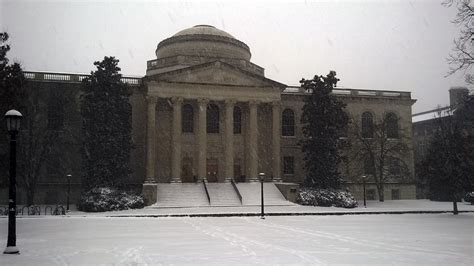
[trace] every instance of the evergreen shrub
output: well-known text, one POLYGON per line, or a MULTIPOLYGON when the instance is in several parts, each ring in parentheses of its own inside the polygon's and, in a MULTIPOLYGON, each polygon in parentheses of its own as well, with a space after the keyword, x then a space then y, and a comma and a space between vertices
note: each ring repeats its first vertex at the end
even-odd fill
POLYGON ((333 206, 335 207, 350 208, 354 208, 358 206, 357 202, 351 193, 346 191, 331 189, 320 189, 305 187, 301 187, 297 199, 297 203, 303 205, 318 206, 329 207, 333 206))
POLYGON ((82 194, 79 202, 77 206, 80 211, 91 212, 98 212, 111 211, 143 208, 145 204, 142 196, 129 192, 122 191, 117 189, 106 187, 102 187, 98 188, 94 188, 82 194))

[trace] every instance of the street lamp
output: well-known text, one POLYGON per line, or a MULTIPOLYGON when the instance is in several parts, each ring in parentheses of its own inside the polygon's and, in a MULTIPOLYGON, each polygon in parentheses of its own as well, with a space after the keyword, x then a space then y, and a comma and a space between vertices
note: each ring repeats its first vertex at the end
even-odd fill
POLYGON ((265 219, 264 212, 264 195, 263 184, 265 177, 265 172, 264 174, 263 172, 258 174, 258 177, 261 183, 261 219, 265 219))
POLYGON ((72 176, 71 174, 67 174, 67 184, 68 184, 67 188, 67 192, 66 211, 69 212, 69 208, 70 196, 70 181, 72 176))
POLYGON ((366 175, 362 175, 363 187, 363 194, 364 204, 364 208, 366 208, 366 180, 367 176, 366 175))
POLYGON ((19 254, 19 250, 16 246, 16 136, 19 131, 20 127, 20 122, 22 118, 22 114, 16 110, 9 110, 4 117, 6 121, 7 132, 8 131, 10 135, 10 169, 9 192, 9 204, 8 227, 8 235, 7 246, 5 250, 4 249, 4 254, 19 254))

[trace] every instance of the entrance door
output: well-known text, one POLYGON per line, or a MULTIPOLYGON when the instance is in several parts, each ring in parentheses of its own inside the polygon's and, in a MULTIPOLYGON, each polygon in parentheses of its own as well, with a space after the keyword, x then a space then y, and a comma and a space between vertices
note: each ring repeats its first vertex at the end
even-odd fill
POLYGON ((207 162, 207 178, 208 182, 218 182, 218 178, 217 180, 218 174, 218 167, 217 160, 215 159, 208 159, 207 162))
POLYGON ((185 183, 195 182, 196 181, 193 175, 192 163, 192 159, 190 158, 185 158, 183 159, 182 172, 182 182, 185 183))

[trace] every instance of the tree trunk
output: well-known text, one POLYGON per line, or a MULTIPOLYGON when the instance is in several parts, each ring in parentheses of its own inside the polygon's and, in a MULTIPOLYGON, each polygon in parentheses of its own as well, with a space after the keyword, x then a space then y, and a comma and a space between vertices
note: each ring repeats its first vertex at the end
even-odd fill
POLYGON ((383 184, 379 184, 378 183, 377 188, 379 199, 380 202, 384 202, 384 188, 383 184))
POLYGON ((453 215, 457 215, 458 214, 457 201, 455 197, 453 199, 453 215))
POLYGON ((35 189, 31 188, 27 188, 27 206, 31 206, 34 205, 34 201, 35 189))

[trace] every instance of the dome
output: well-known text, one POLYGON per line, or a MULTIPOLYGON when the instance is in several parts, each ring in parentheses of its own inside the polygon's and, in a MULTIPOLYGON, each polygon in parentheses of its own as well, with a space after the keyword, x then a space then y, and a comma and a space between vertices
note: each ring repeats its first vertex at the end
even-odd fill
POLYGON ((164 40, 159 43, 156 52, 157 59, 178 56, 189 56, 213 58, 222 58, 241 59, 249 61, 251 57, 250 49, 246 44, 238 40, 228 33, 209 25, 196 25, 196 26, 182 30, 175 34, 171 37, 164 40))
POLYGON ((173 36, 194 35, 212 35, 225 37, 235 39, 232 35, 222 30, 221 30, 209 25, 196 25, 196 26, 180 31, 174 35, 173 36))

